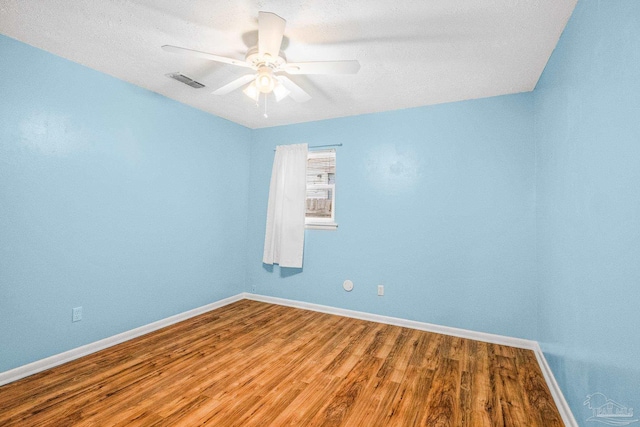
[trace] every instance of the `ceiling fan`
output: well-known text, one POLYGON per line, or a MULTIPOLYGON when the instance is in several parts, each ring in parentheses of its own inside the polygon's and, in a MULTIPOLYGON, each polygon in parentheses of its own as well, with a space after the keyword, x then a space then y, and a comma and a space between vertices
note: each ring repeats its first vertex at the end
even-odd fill
POLYGON ((326 61, 312 62, 288 62, 284 53, 280 50, 283 38, 286 20, 273 13, 267 12, 259 12, 258 45, 251 48, 247 51, 244 61, 204 52, 168 45, 161 46, 163 50, 174 53, 179 53, 241 67, 252 69, 253 71, 221 87, 212 93, 216 95, 225 95, 247 84, 243 92, 258 103, 261 94, 273 93, 277 102, 289 95, 295 102, 306 102, 312 97, 299 86, 286 76, 288 75, 303 74, 356 74, 361 67, 357 60, 326 61))

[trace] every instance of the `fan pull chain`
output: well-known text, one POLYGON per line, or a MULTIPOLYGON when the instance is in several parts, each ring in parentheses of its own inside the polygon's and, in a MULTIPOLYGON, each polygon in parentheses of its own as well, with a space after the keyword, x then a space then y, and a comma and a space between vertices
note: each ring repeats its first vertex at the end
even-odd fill
POLYGON ((268 118, 267 110, 267 106, 268 94, 265 94, 264 101, 264 117, 267 118, 268 118))

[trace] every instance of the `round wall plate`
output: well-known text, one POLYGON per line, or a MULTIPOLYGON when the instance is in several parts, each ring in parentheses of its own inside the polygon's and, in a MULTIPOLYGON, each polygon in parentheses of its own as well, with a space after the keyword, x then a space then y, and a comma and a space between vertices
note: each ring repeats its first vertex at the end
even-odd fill
POLYGON ((350 292, 353 288, 354 286, 352 281, 350 280, 345 280, 343 284, 343 288, 346 289, 344 290, 350 292))

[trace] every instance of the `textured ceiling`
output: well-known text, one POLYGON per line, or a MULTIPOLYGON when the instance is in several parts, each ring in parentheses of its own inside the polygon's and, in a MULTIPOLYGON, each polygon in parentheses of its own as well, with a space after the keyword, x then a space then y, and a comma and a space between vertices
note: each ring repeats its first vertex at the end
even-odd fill
POLYGON ((347 1, 299 0, 258 1, 240 0, 0 0, 0 33, 250 128, 257 128, 522 92, 533 90, 560 36, 577 0, 351 0, 347 1), (289 77, 313 96, 309 102, 298 104, 289 98, 268 104, 269 117, 239 90, 224 96, 211 95, 212 91, 246 73, 247 69, 165 52, 160 47, 166 43, 243 60, 246 50, 257 43, 257 19, 259 11, 274 12, 287 20, 283 46, 288 60, 293 62, 358 59, 362 67, 357 75, 298 75, 289 77), (206 85, 204 89, 194 89, 164 76, 171 72, 180 72, 206 85))

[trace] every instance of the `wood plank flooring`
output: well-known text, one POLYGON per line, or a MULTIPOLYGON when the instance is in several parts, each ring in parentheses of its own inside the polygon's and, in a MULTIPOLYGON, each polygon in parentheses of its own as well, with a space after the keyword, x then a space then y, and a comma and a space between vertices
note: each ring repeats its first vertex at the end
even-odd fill
POLYGON ((10 384, 0 387, 0 426, 6 426, 411 426, 503 426, 550 427, 563 425, 534 355, 531 351, 298 309, 245 300, 238 302, 10 384))

